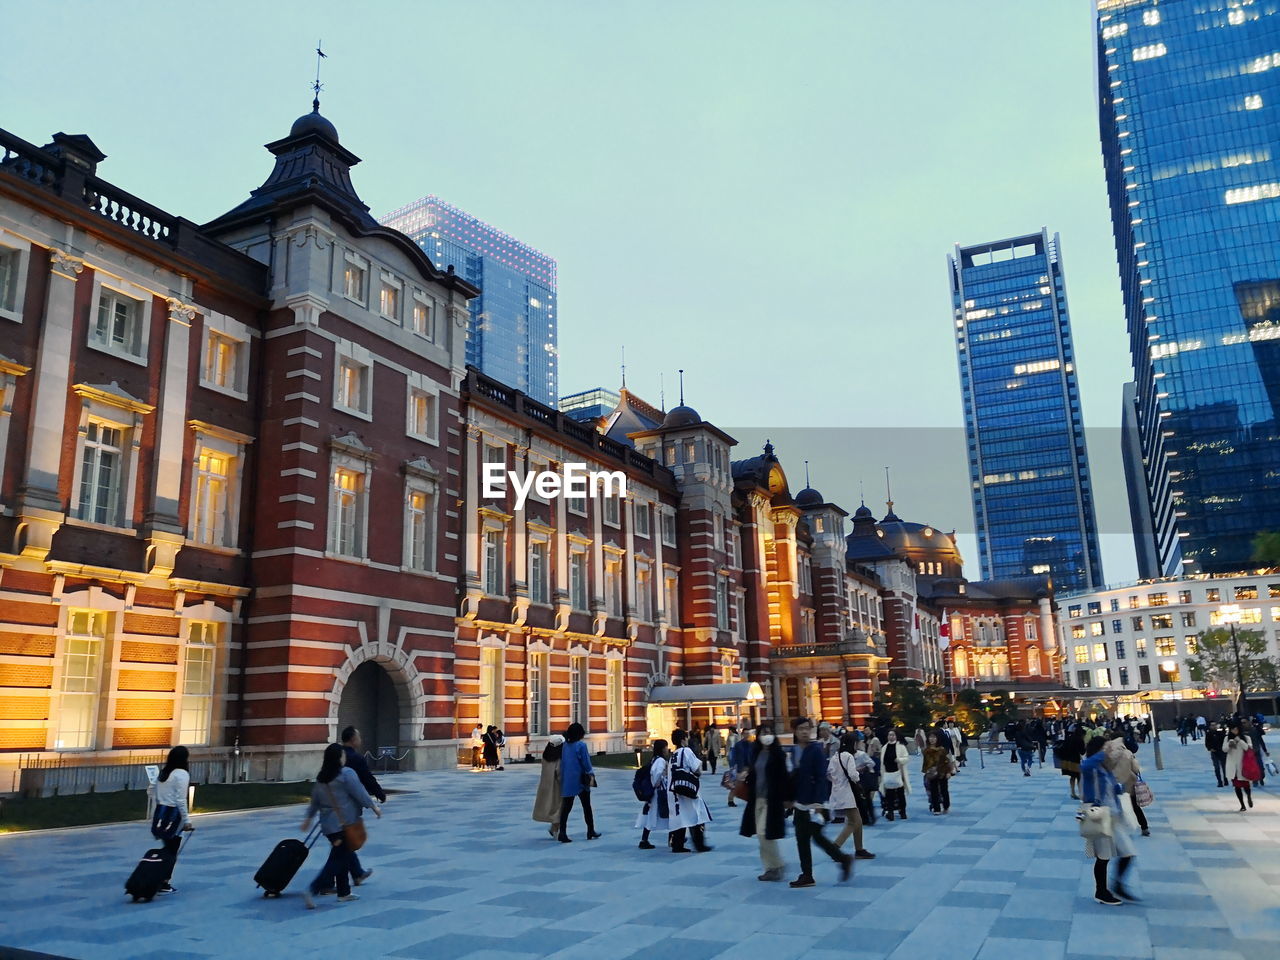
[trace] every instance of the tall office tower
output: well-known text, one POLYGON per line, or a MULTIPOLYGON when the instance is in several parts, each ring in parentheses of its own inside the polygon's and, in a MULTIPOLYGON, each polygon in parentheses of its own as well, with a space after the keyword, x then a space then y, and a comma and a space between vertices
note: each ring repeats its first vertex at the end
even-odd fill
POLYGON ((556 264, 555 260, 434 196, 427 196, 381 217, 380 222, 413 238, 439 268, 454 267, 455 271, 483 291, 471 301, 466 346, 466 362, 491 377, 516 388, 552 408, 557 403, 558 363, 556 324, 556 264))
POLYGON ((559 401, 559 408, 562 413, 577 421, 593 421, 612 413, 618 406, 621 401, 621 394, 604 387, 596 387, 561 397, 559 401))
POLYGON ((1126 442, 1141 452, 1125 465, 1141 472, 1130 483, 1148 502, 1133 515, 1148 516, 1145 576, 1234 571, 1250 566, 1252 538, 1261 530, 1280 530, 1280 156, 1280 14, 1275 3, 1246 0, 1099 0, 1097 22, 1100 131, 1135 378, 1132 418, 1126 408, 1126 442))
POLYGON ((949 260, 956 343, 962 389, 975 522, 983 579, 1000 579, 1049 573, 1058 592, 1099 587, 1103 582, 1095 516, 1058 237, 1042 232, 973 246, 958 246, 949 260))

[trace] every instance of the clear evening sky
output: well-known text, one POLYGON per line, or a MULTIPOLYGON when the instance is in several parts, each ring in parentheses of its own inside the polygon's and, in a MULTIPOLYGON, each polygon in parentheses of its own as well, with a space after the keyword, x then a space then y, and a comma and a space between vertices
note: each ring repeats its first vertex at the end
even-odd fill
MULTIPOLYGON (((432 192, 558 259, 561 393, 619 382, 619 348, 625 343, 629 387, 656 403, 663 371, 668 405, 675 401, 675 369, 685 367, 688 403, 740 438, 744 457, 771 435, 798 490, 804 457, 814 461, 814 486, 852 512, 864 477, 869 505, 882 510, 884 463, 892 463, 898 513, 948 529, 972 530, 945 258, 955 242, 974 243, 1048 228, 1060 233, 1109 582, 1135 576, 1119 458, 1120 388, 1130 371, 1098 139, 1091 4, 1086 0, 847 0, 843 2, 584 2, 488 2, 28 3, 0 0, 0 126, 40 145, 56 130, 89 134, 108 156, 99 174, 168 211, 204 222, 240 202, 271 168, 262 144, 281 137, 310 103, 316 39, 324 38, 322 110, 363 163, 353 171, 357 189, 376 215, 432 192)), ((978 576, 974 540, 961 537, 970 577, 978 576)))

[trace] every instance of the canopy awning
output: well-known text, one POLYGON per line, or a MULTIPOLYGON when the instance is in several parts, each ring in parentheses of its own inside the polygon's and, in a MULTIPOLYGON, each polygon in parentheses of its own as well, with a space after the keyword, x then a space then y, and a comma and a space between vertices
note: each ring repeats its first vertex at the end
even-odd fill
POLYGON ((656 687, 650 692, 648 702, 652 704, 699 705, 751 702, 763 702, 765 693, 758 682, 744 682, 742 683, 720 683, 681 685, 667 685, 656 687))

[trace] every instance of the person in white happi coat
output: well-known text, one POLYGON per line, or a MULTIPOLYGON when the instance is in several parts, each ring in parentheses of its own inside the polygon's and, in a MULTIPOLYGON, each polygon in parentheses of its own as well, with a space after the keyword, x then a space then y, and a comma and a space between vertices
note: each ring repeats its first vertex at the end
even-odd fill
POLYGON ((709 810, 701 795, 691 798, 678 795, 671 790, 674 772, 681 770, 699 777, 701 771, 701 758, 687 745, 688 735, 684 730, 676 729, 671 736, 675 749, 664 771, 663 785, 666 790, 669 807, 669 841, 673 852, 680 853, 690 852, 685 845, 686 833, 691 837, 694 849, 701 853, 712 850, 705 842, 705 824, 713 820, 709 810))

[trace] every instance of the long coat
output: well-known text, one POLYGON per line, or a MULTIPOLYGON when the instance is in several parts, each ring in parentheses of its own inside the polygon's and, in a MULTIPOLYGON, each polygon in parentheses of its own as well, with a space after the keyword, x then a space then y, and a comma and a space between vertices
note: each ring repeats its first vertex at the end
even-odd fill
MULTIPOLYGON (((886 751, 895 747, 898 765, 898 769, 902 776, 904 796, 911 794, 911 788, 908 773, 908 764, 910 757, 906 746, 900 740, 893 744, 885 744, 882 750, 886 751)), ((885 791, 884 780, 885 770, 882 757, 879 787, 879 791, 882 795, 885 791)))
POLYGON ((1109 770, 1126 793, 1132 793, 1141 770, 1136 756, 1128 750, 1121 739, 1108 741, 1104 749, 1104 766, 1109 770))
MULTIPOLYGON (((765 771, 767 790, 767 801, 765 835, 767 839, 775 840, 784 838, 786 834, 786 804, 792 797, 791 779, 788 770, 785 751, 775 743, 770 749, 765 771)), ((739 834, 750 838, 756 835, 756 823, 755 808, 757 792, 755 760, 763 747, 755 741, 746 782, 748 794, 739 834)))
POLYGON ((669 765, 662 768, 659 779, 658 763, 655 763, 654 783, 662 783, 661 789, 667 790, 668 807, 670 815, 667 821, 667 829, 673 831, 710 822, 712 818, 710 811, 701 795, 701 783, 699 787, 699 795, 693 798, 683 797, 671 792, 670 766, 693 773, 699 774, 701 770, 701 760, 691 747, 681 747, 675 751, 670 760, 669 765))
POLYGON ((533 821, 547 823, 558 823, 561 800, 561 781, 560 756, 558 751, 553 759, 549 759, 545 755, 541 761, 540 777, 535 798, 532 814, 533 821))
POLYGON ((1252 742, 1248 736, 1242 734, 1233 745, 1229 735, 1225 744, 1226 748, 1225 771, 1228 780, 1245 780, 1242 770, 1243 759, 1246 752, 1252 748, 1252 742))
POLYGON ((585 743, 580 740, 564 744, 560 762, 560 797, 576 797, 586 789, 582 783, 582 775, 593 773, 589 752, 585 743))

